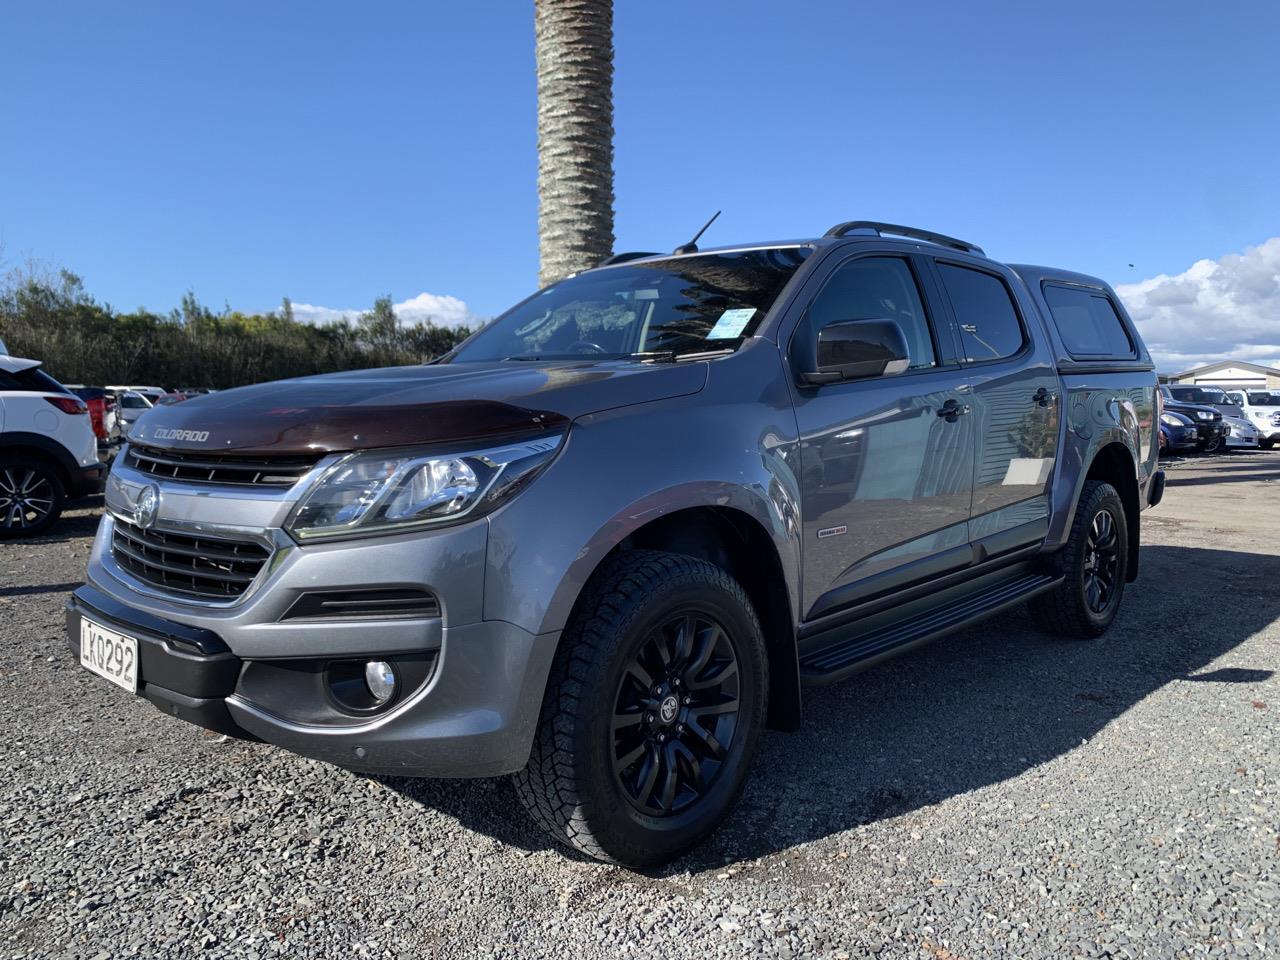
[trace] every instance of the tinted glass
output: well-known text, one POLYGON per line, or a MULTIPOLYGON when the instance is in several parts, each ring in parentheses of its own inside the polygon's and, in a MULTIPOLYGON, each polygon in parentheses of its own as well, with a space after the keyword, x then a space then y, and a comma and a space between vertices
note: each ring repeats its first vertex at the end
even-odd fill
POLYGON ((940 273, 959 325, 965 359, 976 362, 1004 358, 1017 353, 1024 343, 1022 328, 1008 289, 1002 280, 990 274, 949 264, 938 264, 940 273))
POLYGON ((1079 288, 1045 284, 1043 291, 1054 321, 1070 355, 1080 357, 1133 357, 1133 346, 1114 306, 1105 295, 1079 288))
POLYGON ((1249 401, 1252 405, 1259 406, 1280 406, 1280 393, 1276 393, 1249 391, 1248 394, 1249 401))
POLYGON ((509 359, 579 359, 658 351, 685 354, 736 348, 754 331, 782 289, 810 252, 808 248, 774 248, 662 259, 587 272, 554 284, 492 322, 458 350, 451 362, 490 361, 509 359))
POLYGON ((910 369, 934 367, 936 360, 931 333, 916 282, 908 264, 898 258, 867 258, 853 261, 838 268, 825 284, 808 310, 808 328, 811 341, 815 343, 818 331, 829 324, 849 320, 887 319, 896 321, 902 330, 910 352, 910 369))
POLYGON ((38 392, 42 393, 53 392, 71 394, 68 390, 52 377, 45 373, 39 367, 22 370, 15 373, 0 372, 0 389, 28 392, 38 392))
POLYGON ((121 406, 125 409, 145 409, 151 406, 143 397, 136 395, 124 395, 121 399, 121 406))
POLYGON ((1220 388, 1172 386, 1168 389, 1173 398, 1180 401, 1190 403, 1211 405, 1230 404, 1231 402, 1220 388))

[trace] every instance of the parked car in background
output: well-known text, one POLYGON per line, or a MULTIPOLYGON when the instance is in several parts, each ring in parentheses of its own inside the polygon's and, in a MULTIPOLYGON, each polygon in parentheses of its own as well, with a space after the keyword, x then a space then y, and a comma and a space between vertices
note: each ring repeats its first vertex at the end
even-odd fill
POLYGON ((1243 417, 1258 429, 1260 436, 1259 445, 1264 449, 1270 449, 1280 441, 1280 392, 1239 390, 1227 390, 1227 395, 1243 410, 1243 417))
POLYGON ((189 395, 181 392, 169 392, 160 395, 155 401, 154 405, 161 406, 166 406, 182 402, 189 399, 189 395))
POLYGON ((1160 429, 1161 451, 1165 454, 1194 450, 1200 441, 1196 425, 1191 419, 1182 414, 1166 410, 1160 417, 1160 429))
POLYGON ((1255 449, 1259 447, 1260 434, 1256 427, 1243 418, 1227 417, 1223 419, 1230 430, 1225 441, 1226 449, 1255 449))
POLYGON ((554 838, 592 857, 639 867, 665 861, 707 836, 734 806, 765 725, 790 729, 800 721, 801 683, 828 683, 1025 601, 1039 627, 1068 638, 1097 638, 1110 627, 1139 568, 1140 511, 1161 501, 1155 366, 1119 299, 1106 282, 1064 270, 996 263, 975 245, 911 227, 843 222, 815 240, 623 256, 558 282, 514 307, 435 364, 339 373, 240 388, 153 410, 137 423, 111 471, 102 526, 67 614, 68 639, 82 666, 177 718, 367 772, 406 776, 516 776, 516 793, 554 838))
POLYGON ((1180 401, 1173 396, 1167 386, 1161 386, 1161 392, 1164 410, 1181 414, 1196 424, 1198 437, 1197 452, 1204 453, 1216 453, 1225 448, 1225 438, 1229 430, 1224 421, 1222 413, 1212 406, 1180 401))
POLYGON ((169 392, 166 388, 157 386, 137 385, 116 385, 106 387, 107 390, 122 394, 128 392, 135 392, 146 398, 150 404, 154 405, 160 397, 169 392))
POLYGON ((1214 386, 1198 385, 1193 386, 1187 385, 1170 384, 1167 388, 1171 396, 1179 402, 1213 407, 1225 417, 1243 417, 1243 410, 1222 388, 1214 386))
POLYGON ((97 456, 97 439, 91 426, 87 404, 40 369, 40 361, 0 355, 0 538, 31 537, 46 530, 58 519, 66 500, 100 490, 105 468, 97 456))
POLYGON ((120 431, 116 396, 104 388, 79 385, 67 385, 67 389, 81 398, 88 405, 93 430, 100 443, 109 443, 118 438, 120 431))
POLYGON ((137 391, 126 390, 119 394, 118 407, 120 418, 122 422, 121 431, 127 434, 127 430, 141 415, 154 406, 147 396, 137 391))

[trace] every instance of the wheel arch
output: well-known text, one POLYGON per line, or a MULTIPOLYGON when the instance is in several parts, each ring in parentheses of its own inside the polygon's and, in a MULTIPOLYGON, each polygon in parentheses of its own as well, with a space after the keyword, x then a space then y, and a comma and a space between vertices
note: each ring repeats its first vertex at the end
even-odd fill
POLYGON ((723 568, 741 584, 756 611, 766 643, 770 678, 767 723, 772 729, 793 730, 799 727, 801 702, 794 613, 783 562, 769 531, 754 515, 730 506, 701 505, 672 510, 629 531, 597 562, 569 613, 570 621, 577 615, 580 599, 590 593, 589 584, 619 554, 633 550, 656 550, 696 557, 723 568))
MULTIPOLYGON (((1106 482, 1115 487, 1121 498, 1125 511, 1129 548, 1126 566, 1126 581, 1133 582, 1137 578, 1139 563, 1140 529, 1140 491, 1137 474, 1138 467, 1132 452, 1127 445, 1119 441, 1113 441, 1102 446, 1095 452, 1083 479, 1106 482)), ((1083 483, 1076 497, 1076 509, 1083 489, 1083 483)))
POLYGON ((69 453, 56 442, 38 434, 19 432, 0 433, 0 458, 17 457, 28 457, 50 465, 55 469, 66 493, 70 491, 74 468, 74 462, 69 453))

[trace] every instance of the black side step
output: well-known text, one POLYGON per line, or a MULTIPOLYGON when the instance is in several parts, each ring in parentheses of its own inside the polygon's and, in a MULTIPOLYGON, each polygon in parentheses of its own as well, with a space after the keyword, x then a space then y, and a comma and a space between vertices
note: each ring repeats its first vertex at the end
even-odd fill
POLYGON ((801 656, 800 663, 801 679, 807 683, 825 683, 835 681, 893 655, 979 621, 1055 587, 1061 582, 1061 577, 1031 573, 995 585, 918 616, 848 638, 801 656))

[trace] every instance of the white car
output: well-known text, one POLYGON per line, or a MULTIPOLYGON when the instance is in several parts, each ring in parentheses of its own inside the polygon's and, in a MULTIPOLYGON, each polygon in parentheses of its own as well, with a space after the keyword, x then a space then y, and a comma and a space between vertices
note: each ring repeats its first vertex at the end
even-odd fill
POLYGON ((1243 410, 1244 418, 1256 427, 1260 435, 1260 446, 1264 449, 1270 449, 1280 441, 1280 391, 1231 390, 1226 393, 1243 410))
POLYGON ((1227 450, 1245 448, 1258 449, 1260 437, 1259 430, 1246 420, 1233 417, 1224 417, 1224 423, 1228 426, 1230 431, 1226 438, 1226 446, 1227 450))
POLYGON ((35 536, 56 522, 66 500, 100 491, 106 467, 99 461, 87 405, 40 369, 40 361, 0 355, 0 538, 35 536))
POLYGON ((153 401, 146 395, 136 390, 127 390, 117 395, 117 408, 121 422, 121 433, 127 433, 127 428, 135 422, 141 415, 154 406, 153 401))

